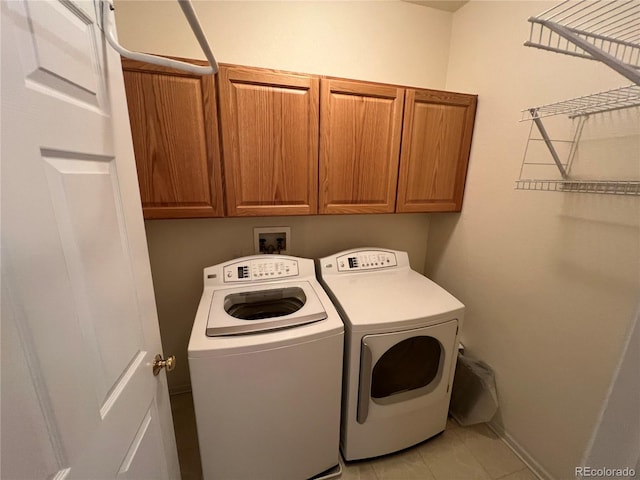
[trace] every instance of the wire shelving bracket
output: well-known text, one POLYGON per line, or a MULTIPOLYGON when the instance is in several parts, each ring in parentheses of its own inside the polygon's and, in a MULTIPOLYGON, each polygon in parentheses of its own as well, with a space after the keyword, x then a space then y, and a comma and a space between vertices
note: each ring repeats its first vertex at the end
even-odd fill
POLYGON ((528 20, 531 24, 530 39, 524 45, 578 57, 601 61, 636 84, 640 86, 640 2, 636 0, 568 0, 528 20))
POLYGON ((550 153, 562 179, 523 179, 522 174, 527 161, 523 160, 520 179, 516 180, 515 189, 629 195, 640 195, 640 180, 575 180, 568 176, 584 124, 589 115, 640 106, 640 0, 567 0, 534 17, 528 18, 531 24, 530 37, 524 45, 549 51, 602 62, 634 83, 629 86, 536 107, 521 110, 521 121, 532 120, 550 153), (579 120, 569 154, 569 158, 563 162, 545 128, 542 118, 556 115, 565 115, 579 120))

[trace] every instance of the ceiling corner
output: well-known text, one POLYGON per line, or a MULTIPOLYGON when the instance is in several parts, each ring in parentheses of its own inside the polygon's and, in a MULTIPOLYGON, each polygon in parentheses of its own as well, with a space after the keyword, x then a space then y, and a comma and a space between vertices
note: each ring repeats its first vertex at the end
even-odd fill
POLYGON ((417 4, 423 6, 445 11, 452 12, 456 11, 470 0, 442 0, 438 1, 416 0, 403 0, 409 3, 417 4))

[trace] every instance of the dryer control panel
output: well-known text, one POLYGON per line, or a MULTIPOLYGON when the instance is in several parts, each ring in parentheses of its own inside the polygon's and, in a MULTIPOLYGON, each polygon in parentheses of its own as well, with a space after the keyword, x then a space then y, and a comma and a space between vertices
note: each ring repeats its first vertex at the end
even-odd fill
POLYGON ((377 269, 395 267, 397 266, 397 260, 396 256, 393 252, 381 250, 362 250, 337 257, 336 260, 338 271, 356 271, 377 269))
POLYGON ((223 279, 224 283, 272 280, 298 276, 299 272, 297 260, 281 258, 283 259, 264 258, 266 259, 258 259, 244 260, 225 265, 223 269, 223 279))

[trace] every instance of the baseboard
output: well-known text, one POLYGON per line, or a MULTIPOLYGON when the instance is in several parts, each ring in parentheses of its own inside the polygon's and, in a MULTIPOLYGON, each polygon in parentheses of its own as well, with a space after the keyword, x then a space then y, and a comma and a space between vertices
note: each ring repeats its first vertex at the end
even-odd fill
POLYGON ((531 456, 512 436, 498 425, 491 423, 486 423, 489 427, 527 466, 540 480, 554 480, 554 477, 531 456))
POLYGON ((186 393, 190 393, 192 391, 191 386, 190 384, 186 384, 184 385, 174 386, 169 388, 169 395, 177 395, 186 393))

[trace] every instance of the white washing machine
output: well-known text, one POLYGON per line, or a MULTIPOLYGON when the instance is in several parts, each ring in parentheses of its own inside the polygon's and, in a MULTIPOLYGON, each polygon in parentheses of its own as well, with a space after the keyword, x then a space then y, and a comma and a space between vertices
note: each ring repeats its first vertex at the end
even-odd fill
POLYGON ((204 291, 196 316, 188 348, 188 355, 203 473, 206 480, 252 479, 301 480, 329 471, 327 479, 335 474, 330 471, 339 464, 339 436, 344 326, 332 303, 316 279, 313 260, 279 255, 258 255, 238 259, 204 269, 204 291))
POLYGON ((318 271, 322 282, 341 315, 345 325, 345 359, 341 432, 341 449, 345 460, 365 459, 394 452, 421 442, 445 430, 457 353, 458 337, 464 314, 464 305, 438 285, 410 268, 407 252, 379 249, 356 249, 338 253, 319 260, 318 271))

